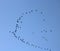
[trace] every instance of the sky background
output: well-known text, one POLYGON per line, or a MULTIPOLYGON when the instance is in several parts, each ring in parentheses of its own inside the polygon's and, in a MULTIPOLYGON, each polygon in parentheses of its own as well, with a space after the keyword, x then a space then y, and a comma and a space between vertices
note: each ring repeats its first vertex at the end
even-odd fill
POLYGON ((23 34, 20 34, 20 31, 19 29, 17 34, 20 36, 21 35, 21 37, 25 39, 25 40, 30 42, 31 43, 37 44, 38 45, 44 48, 45 47, 51 48, 51 51, 60 51, 60 0, 0 0, 0 51, 50 51, 48 50, 44 50, 37 48, 35 48, 25 44, 18 40, 14 37, 13 37, 12 33, 9 33, 9 31, 14 31, 15 27, 16 21, 23 13, 24 15, 23 19, 22 17, 22 22, 24 22, 20 25, 22 25, 22 29, 21 32, 23 32, 23 34), (27 14, 26 16, 25 12, 29 13, 28 12, 30 11, 33 10, 33 11, 31 14, 27 14), (47 42, 43 37, 43 36, 49 40, 47 42), (47 32, 42 31, 42 30, 46 30, 47 32), (37 12, 35 11, 37 8, 38 11, 37 12), (43 12, 43 14, 40 13, 43 12), (52 32, 49 31, 52 30, 52 32))

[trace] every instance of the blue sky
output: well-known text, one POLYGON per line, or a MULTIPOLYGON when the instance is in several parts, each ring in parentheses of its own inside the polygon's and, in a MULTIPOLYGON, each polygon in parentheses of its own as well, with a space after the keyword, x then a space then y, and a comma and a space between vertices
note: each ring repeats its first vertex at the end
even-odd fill
POLYGON ((60 0, 0 0, 0 51, 49 51, 51 47, 51 51, 60 51, 60 0), (16 22, 19 17, 23 16, 22 21, 21 19, 22 23, 19 23, 19 26, 23 27, 20 29, 22 30, 18 29, 16 34, 17 36, 21 36, 21 38, 24 38, 25 42, 29 42, 31 44, 30 45, 29 45, 25 43, 22 42, 13 36, 11 32, 10 34, 9 31, 14 31, 16 27, 15 27, 17 23, 18 22, 16 22), (44 48, 48 48, 49 50, 44 49, 44 48), (41 46, 41 48, 38 48, 38 46, 41 46), (32 46, 31 45, 32 44, 34 44, 34 46, 32 46), (35 46, 36 44, 37 46, 36 48, 35 46), (30 11, 31 13, 28 12, 30 11), (26 13, 27 11, 27 15, 26 13))

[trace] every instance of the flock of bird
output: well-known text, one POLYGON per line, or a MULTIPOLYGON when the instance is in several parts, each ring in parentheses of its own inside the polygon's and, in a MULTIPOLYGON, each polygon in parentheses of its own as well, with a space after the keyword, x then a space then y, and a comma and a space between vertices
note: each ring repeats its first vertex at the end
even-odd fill
MULTIPOLYGON (((33 44, 35 43, 31 43, 27 41, 26 42, 24 38, 21 38, 20 34, 19 36, 17 36, 17 32, 20 28, 20 31, 22 27, 23 26, 19 26, 19 24, 23 25, 21 24, 23 23, 22 18, 25 16, 23 15, 19 17, 16 22, 15 29, 14 31, 10 31, 8 32, 12 33, 15 38, 19 40, 23 43, 33 47, 36 48, 41 48, 39 49, 51 51, 51 49, 49 48, 42 47, 38 45, 33 44)), ((38 12, 38 10, 36 8, 35 10, 31 10, 27 12, 23 13, 26 14, 31 14, 33 12, 38 12)), ((47 33, 47 30, 44 29, 40 32, 43 33, 43 32, 47 33)), ((46 40, 47 41, 49 40, 47 39, 43 36, 42 38, 46 40)), ((43 12, 39 12, 42 14, 43 14, 43 12)), ((45 19, 42 20, 45 21, 45 19)), ((52 30, 49 31, 52 32, 52 30)))

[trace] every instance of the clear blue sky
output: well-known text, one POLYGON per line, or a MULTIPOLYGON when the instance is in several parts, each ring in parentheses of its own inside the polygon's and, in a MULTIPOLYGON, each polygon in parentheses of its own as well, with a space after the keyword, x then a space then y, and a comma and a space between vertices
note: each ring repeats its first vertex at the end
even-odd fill
POLYGON ((51 47, 51 51, 60 51, 60 0, 0 0, 0 51, 50 51, 43 48, 47 48, 50 49, 51 47), (16 23, 18 22, 16 22, 19 17, 23 16, 22 21, 21 19, 22 23, 18 23, 20 24, 18 25, 22 27, 21 30, 19 28, 16 34, 17 36, 21 36, 21 38, 24 38, 25 43, 24 43, 19 40, 18 39, 14 37, 12 33, 9 33, 9 31, 14 31, 15 29, 16 23), (26 42, 27 42, 31 43, 29 44, 31 45, 26 44, 26 42), (33 47, 31 44, 35 44, 34 45, 33 47), (38 48, 39 45, 41 48, 38 48), (36 46, 37 44, 37 47, 34 47, 36 46), (30 14, 29 12, 30 10, 30 14))

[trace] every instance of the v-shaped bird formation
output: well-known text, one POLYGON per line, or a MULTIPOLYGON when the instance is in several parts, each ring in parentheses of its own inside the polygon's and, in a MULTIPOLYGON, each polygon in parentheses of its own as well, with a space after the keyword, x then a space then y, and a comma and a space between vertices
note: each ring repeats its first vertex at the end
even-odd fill
MULTIPOLYGON (((22 19, 25 18, 25 14, 27 17, 30 17, 26 15, 31 15, 32 16, 31 14, 33 14, 36 13, 37 14, 39 11, 40 15, 43 15, 43 11, 40 11, 38 9, 35 9, 33 10, 34 9, 24 12, 21 16, 18 17, 18 19, 16 20, 15 28, 14 31, 8 31, 13 34, 13 35, 18 41, 21 41, 23 43, 34 48, 40 48, 41 50, 47 50, 47 51, 51 51, 51 48, 48 48, 48 47, 41 47, 40 45, 36 45, 35 43, 31 43, 32 42, 26 41, 26 39, 24 39, 24 37, 22 39, 21 34, 24 31, 22 30, 23 29, 23 26, 22 25, 25 25, 23 24, 24 21, 22 19), (18 33, 17 32, 20 32, 20 34, 18 35, 18 33)), ((45 33, 45 34, 49 32, 51 32, 52 33, 52 29, 48 30, 44 28, 42 28, 42 30, 39 32, 42 33, 42 34, 45 33)), ((48 41, 48 38, 45 37, 44 35, 41 36, 42 39, 47 42, 48 41)), ((46 18, 42 18, 41 20, 43 21, 41 23, 45 22, 46 21, 46 18)), ((32 33, 32 34, 35 34, 35 32, 32 33)), ((26 21, 29 22, 26 20, 26 21)), ((33 18, 32 19, 33 19, 33 18)), ((37 20, 38 21, 38 20, 37 20)), ((27 29, 27 28, 26 28, 27 29)), ((27 30, 28 31, 28 30, 27 30)))

